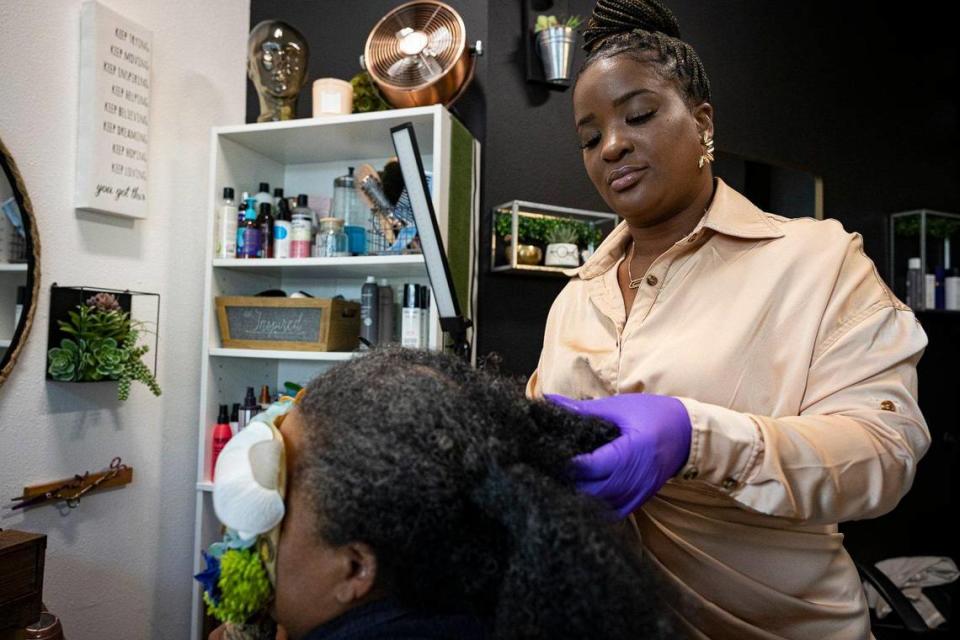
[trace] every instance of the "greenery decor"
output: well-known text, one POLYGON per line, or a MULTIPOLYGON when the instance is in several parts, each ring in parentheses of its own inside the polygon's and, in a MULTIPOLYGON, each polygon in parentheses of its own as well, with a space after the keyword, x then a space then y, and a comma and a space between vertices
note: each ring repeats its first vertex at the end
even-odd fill
MULTIPOLYGON (((545 235, 549 225, 550 219, 547 218, 518 215, 518 230, 519 240, 521 244, 541 244, 545 242, 545 235)), ((497 234, 505 239, 510 239, 512 227, 512 214, 505 212, 498 212, 495 224, 497 234)))
POLYGON ((72 337, 62 339, 59 346, 48 350, 48 372, 54 380, 76 382, 110 380, 118 380, 118 399, 128 400, 131 383, 136 380, 142 382, 157 396, 161 395, 161 390, 153 374, 141 358, 149 351, 149 346, 137 344, 140 335, 144 330, 144 323, 132 320, 129 313, 122 309, 116 297, 109 293, 97 293, 68 313, 69 320, 57 320, 60 330, 72 337))
POLYGON ((568 220, 553 220, 549 228, 546 232, 545 239, 548 244, 577 244, 579 238, 581 234, 581 223, 568 220))
POLYGON ((575 15, 560 19, 553 15, 544 15, 542 14, 537 16, 534 32, 538 33, 543 30, 556 27, 565 27, 576 30, 583 22, 582 17, 575 15))
POLYGON ((391 105, 383 99, 369 75, 367 71, 362 71, 354 76, 350 81, 353 91, 353 102, 352 113, 360 113, 380 111, 392 109, 391 105))
MULTIPOLYGON (((594 225, 576 220, 544 217, 533 217, 520 215, 518 221, 518 228, 521 244, 544 244, 565 242, 574 243, 583 248, 594 247, 598 246, 602 238, 602 230, 594 225), (553 240, 554 228, 563 229, 563 237, 570 239, 561 240, 553 240), (571 229, 575 231, 572 237, 568 235, 571 229)), ((495 227, 496 234, 505 239, 509 239, 511 231, 511 214, 507 212, 497 212, 495 227)))
MULTIPOLYGON (((926 229, 928 235, 933 238, 942 239, 952 236, 960 230, 960 221, 941 217, 932 217, 928 217, 926 229)), ((920 215, 898 218, 895 224, 895 231, 896 235, 912 237, 913 236, 918 236, 920 232, 920 215)))

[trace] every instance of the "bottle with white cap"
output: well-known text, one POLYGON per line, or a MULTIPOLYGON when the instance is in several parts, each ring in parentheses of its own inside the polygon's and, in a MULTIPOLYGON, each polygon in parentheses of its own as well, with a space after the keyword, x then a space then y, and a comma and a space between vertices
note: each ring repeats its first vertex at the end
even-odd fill
POLYGON ((919 257, 913 257, 908 259, 908 267, 906 281, 906 304, 915 310, 920 310, 924 309, 925 296, 924 295, 924 277, 922 269, 921 260, 919 257))

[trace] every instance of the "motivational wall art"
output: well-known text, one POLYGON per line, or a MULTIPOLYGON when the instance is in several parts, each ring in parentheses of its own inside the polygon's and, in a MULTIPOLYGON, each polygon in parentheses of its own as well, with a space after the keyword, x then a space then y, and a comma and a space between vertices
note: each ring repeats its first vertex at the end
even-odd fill
POLYGON ((75 205, 77 209, 134 218, 146 218, 148 209, 148 158, 152 33, 97 2, 89 1, 82 6, 77 174, 75 205))

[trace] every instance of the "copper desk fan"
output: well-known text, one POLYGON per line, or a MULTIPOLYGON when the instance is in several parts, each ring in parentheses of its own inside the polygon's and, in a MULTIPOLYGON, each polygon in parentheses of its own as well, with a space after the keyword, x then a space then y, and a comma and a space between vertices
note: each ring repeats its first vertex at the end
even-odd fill
POLYGON ((416 0, 396 7, 376 24, 367 39, 361 63, 367 71, 385 99, 394 107, 413 107, 441 103, 449 107, 463 94, 473 77, 476 55, 482 55, 482 44, 479 40, 473 47, 467 45, 465 27, 461 16, 449 6, 441 2, 430 0, 416 0))

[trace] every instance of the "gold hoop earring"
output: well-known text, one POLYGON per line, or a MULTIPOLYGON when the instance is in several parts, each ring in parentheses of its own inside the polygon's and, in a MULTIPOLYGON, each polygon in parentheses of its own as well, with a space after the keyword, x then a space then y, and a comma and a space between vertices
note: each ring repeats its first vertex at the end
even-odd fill
POLYGON ((714 156, 715 146, 714 141, 706 131, 702 135, 701 143, 705 149, 704 153, 699 158, 698 166, 701 170, 705 163, 709 163, 714 161, 714 156))

